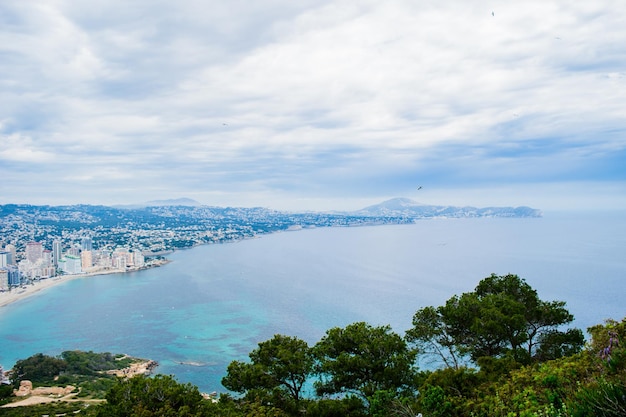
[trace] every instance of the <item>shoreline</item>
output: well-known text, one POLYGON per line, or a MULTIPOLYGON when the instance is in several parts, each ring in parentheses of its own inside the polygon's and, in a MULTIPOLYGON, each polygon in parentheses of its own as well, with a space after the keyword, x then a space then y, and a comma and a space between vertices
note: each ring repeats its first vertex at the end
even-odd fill
POLYGON ((61 275, 54 277, 41 279, 27 285, 25 288, 21 287, 15 288, 12 291, 0 292, 0 309, 13 303, 30 297, 57 285, 63 283, 68 282, 73 280, 114 274, 122 274, 150 269, 162 266, 167 264, 172 261, 166 259, 140 268, 136 268, 125 270, 114 269, 102 270, 77 274, 61 275))

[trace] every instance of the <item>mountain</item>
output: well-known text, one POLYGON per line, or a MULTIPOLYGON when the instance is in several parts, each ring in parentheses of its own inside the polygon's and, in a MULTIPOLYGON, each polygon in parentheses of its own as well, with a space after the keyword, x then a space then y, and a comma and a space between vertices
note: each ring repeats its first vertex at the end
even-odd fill
POLYGON ((357 211, 350 213, 355 215, 366 216, 402 217, 411 218, 426 218, 439 217, 456 218, 479 217, 541 217, 543 213, 539 210, 524 206, 518 207, 494 207, 478 208, 469 206, 461 207, 449 206, 427 205, 419 203, 407 198, 394 198, 375 205, 369 206, 357 211))
POLYGON ((188 198, 180 198, 178 199, 155 200, 142 203, 122 205, 114 205, 110 207, 121 209, 139 209, 149 207, 156 207, 177 206, 198 207, 203 205, 195 200, 188 198))
POLYGON ((179 199, 156 200, 146 202, 143 206, 201 206, 202 204, 195 200, 188 198, 177 198, 179 199))

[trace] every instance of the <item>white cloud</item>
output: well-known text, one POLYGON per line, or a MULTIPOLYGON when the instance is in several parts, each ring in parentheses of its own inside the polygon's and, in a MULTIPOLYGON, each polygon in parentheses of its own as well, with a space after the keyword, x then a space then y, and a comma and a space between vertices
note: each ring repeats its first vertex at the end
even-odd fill
POLYGON ((52 160, 53 156, 51 153, 37 149, 31 137, 19 134, 11 134, 9 135, 0 135, 0 159, 9 162, 42 163, 48 162, 52 160))
MULTIPOLYGON (((39 165, 40 170, 61 169, 53 164, 60 156, 73 158, 64 168, 65 186, 74 179, 111 178, 97 192, 110 194, 127 187, 125 175, 134 178, 135 187, 154 192, 201 193, 237 200, 275 193, 313 202, 339 194, 364 199, 412 189, 407 185, 425 176, 440 184, 459 181, 479 188, 500 178, 517 183, 563 180, 578 181, 581 174, 626 182, 626 174, 609 155, 626 153, 626 88, 625 15, 617 0, 577 3, 558 0, 496 3, 467 2, 361 1, 293 2, 270 0, 259 2, 148 1, 93 1, 88 3, 61 0, 10 3, 0 7, 6 20, 0 31, 0 109, 7 121, 0 127, 1 138, 8 138, 0 154, 3 159, 39 165)), ((21 168, 25 176, 38 167, 21 168)), ((14 168, 0 166, 0 175, 14 168)))

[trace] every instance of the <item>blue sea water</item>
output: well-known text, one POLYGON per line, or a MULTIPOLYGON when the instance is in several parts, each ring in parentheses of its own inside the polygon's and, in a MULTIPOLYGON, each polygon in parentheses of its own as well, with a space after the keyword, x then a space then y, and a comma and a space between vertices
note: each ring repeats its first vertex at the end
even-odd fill
POLYGON ((622 320, 626 315, 626 213, 548 213, 542 218, 518 219, 442 219, 421 221, 413 225, 310 229, 293 232, 278 233, 235 243, 203 246, 171 254, 172 262, 164 267, 133 273, 100 276, 65 282, 31 297, 0 309, 0 363, 8 369, 18 360, 39 352, 51 355, 74 349, 121 353, 158 360, 157 372, 174 375, 180 381, 196 384, 202 391, 225 391, 220 382, 231 360, 244 360, 256 345, 278 333, 299 337, 314 345, 329 328, 364 320, 374 325, 390 324, 400 335, 410 327, 413 313, 421 307, 442 305, 451 296, 472 290, 481 279, 492 274, 516 273, 535 288, 543 300, 564 300, 576 319, 574 325, 583 329, 609 318, 622 320))

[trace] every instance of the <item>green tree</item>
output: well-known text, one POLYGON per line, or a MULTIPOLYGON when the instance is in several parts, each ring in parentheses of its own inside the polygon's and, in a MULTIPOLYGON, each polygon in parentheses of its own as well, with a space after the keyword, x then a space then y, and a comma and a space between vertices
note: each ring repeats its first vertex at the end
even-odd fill
POLYGON ((64 360, 39 353, 26 359, 17 361, 13 368, 11 376, 12 381, 15 388, 19 387, 20 381, 25 380, 29 380, 35 384, 51 383, 53 379, 66 369, 66 364, 64 360))
POLYGON ((415 346, 420 357, 434 357, 433 361, 441 361, 448 368, 458 369, 462 362, 462 352, 459 351, 456 341, 452 336, 443 320, 442 311, 441 307, 437 308, 430 306, 417 310, 413 318, 413 327, 407 331, 405 337, 407 341, 415 346))
POLYGON ((314 357, 311 349, 306 342, 298 338, 280 335, 275 335, 272 339, 259 343, 258 347, 249 354, 250 363, 245 363, 238 361, 231 362, 227 369, 227 374, 222 380, 222 385, 233 391, 243 393, 253 390, 279 391, 298 403, 302 396, 303 385, 312 373, 314 364, 314 357))
POLYGON ((408 348, 406 341, 391 330, 389 326, 373 327, 363 322, 358 322, 342 328, 333 328, 327 331, 325 336, 314 347, 319 363, 318 371, 320 378, 315 384, 317 395, 350 393, 358 395, 365 401, 375 395, 377 391, 391 391, 397 393, 408 388, 412 381, 415 373, 412 365, 415 359, 416 353, 408 348))
POLYGON ((523 346, 527 358, 534 358, 539 350, 543 351, 542 360, 553 359, 580 351, 584 343, 584 337, 582 331, 578 329, 571 329, 565 332, 557 330, 562 326, 571 323, 574 319, 573 315, 566 309, 564 301, 544 301, 539 298, 537 292, 527 283, 516 275, 510 274, 503 276, 492 275, 480 281, 475 291, 481 301, 495 300, 496 314, 500 321, 500 328, 509 348, 517 355, 519 349, 523 346))
POLYGON ((483 357, 500 358, 511 357, 516 362, 522 364, 552 359, 580 351, 584 342, 583 332, 578 329, 572 329, 562 332, 559 327, 573 322, 573 316, 566 310, 564 301, 540 301, 536 291, 522 279, 515 275, 498 276, 493 274, 480 282, 474 291, 450 298, 444 306, 423 308, 413 316, 413 328, 407 331, 407 340, 414 345, 423 353, 438 356, 446 366, 458 368, 461 363, 461 358, 468 357, 476 363, 483 357))
POLYGON ((437 417, 446 417, 451 415, 452 409, 452 404, 448 399, 442 387, 438 386, 426 385, 423 389, 421 397, 421 404, 425 412, 429 415, 437 417))
POLYGON ((141 376, 125 379, 119 379, 117 383, 107 394, 106 403, 98 407, 97 417, 192 417, 205 415, 204 411, 205 407, 203 398, 196 387, 190 384, 180 384, 170 376, 157 375, 152 378, 141 376))

